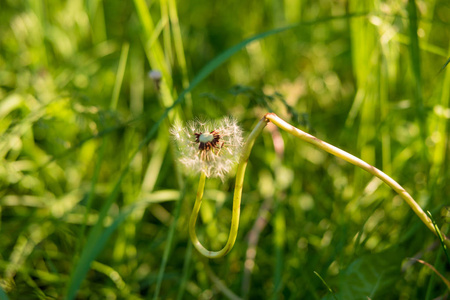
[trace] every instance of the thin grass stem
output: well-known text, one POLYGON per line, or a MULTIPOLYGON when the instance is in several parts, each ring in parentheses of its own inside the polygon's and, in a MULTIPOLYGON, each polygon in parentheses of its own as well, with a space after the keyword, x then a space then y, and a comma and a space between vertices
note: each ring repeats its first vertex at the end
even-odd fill
POLYGON ((336 300, 338 300, 334 292, 331 288, 327 283, 321 276, 318 272, 314 271, 314 273, 322 282, 326 287, 328 290, 330 294, 331 292, 332 297, 336 300))
POLYGON ((122 84, 126 67, 127 63, 128 56, 129 50, 129 43, 123 43, 119 63, 115 82, 111 100, 110 107, 112 110, 116 110, 117 108, 119 97, 120 91, 122 84))
POLYGON ((182 192, 180 195, 181 197, 177 202, 174 214, 174 219, 171 224, 169 230, 165 248, 164 251, 161 266, 158 274, 156 288, 154 294, 153 299, 158 299, 165 270, 169 257, 171 249, 175 239, 175 231, 178 221, 184 196, 186 187, 184 184, 181 188, 182 192))
POLYGON ((192 243, 188 242, 187 245, 183 266, 182 276, 180 282, 177 296, 176 300, 181 300, 183 297, 190 274, 190 269, 192 257, 192 243))

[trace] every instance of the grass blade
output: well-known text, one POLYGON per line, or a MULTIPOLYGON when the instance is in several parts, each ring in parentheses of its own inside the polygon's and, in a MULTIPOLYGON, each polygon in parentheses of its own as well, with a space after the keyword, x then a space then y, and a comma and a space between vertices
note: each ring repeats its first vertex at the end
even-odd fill
POLYGON ((9 300, 8 296, 6 294, 0 286, 0 300, 9 300))
MULTIPOLYGON (((421 63, 420 54, 419 41, 417 32, 418 28, 418 23, 417 9, 415 0, 409 0, 407 5, 409 21, 409 32, 410 42, 409 46, 410 50, 411 65, 413 73, 415 90, 414 91, 414 96, 417 116, 419 120, 420 128, 422 136, 422 139, 425 143, 426 137, 426 126, 425 128, 426 117, 424 113, 424 107, 422 93, 422 87, 421 68, 420 61, 421 63)), ((424 155, 427 152, 423 151, 424 155)), ((423 148, 426 149, 425 144, 423 148)))
POLYGON ((178 201, 175 209, 174 218, 170 227, 167 240, 167 244, 166 244, 159 273, 157 279, 156 289, 154 294, 153 299, 158 299, 164 273, 170 253, 174 239, 176 225, 177 225, 180 212, 186 189, 186 186, 184 186, 180 195, 179 201, 178 201))
POLYGON ((314 271, 314 273, 322 282, 326 287, 329 292, 330 294, 331 292, 331 294, 335 300, 338 300, 334 292, 331 288, 321 276, 318 272, 314 271))
POLYGON ((129 45, 128 43, 124 43, 122 47, 119 63, 118 70, 117 69, 116 79, 112 95, 112 99, 111 102, 110 107, 112 110, 116 110, 118 102, 120 90, 122 85, 124 75, 127 63, 128 54, 129 50, 129 45))

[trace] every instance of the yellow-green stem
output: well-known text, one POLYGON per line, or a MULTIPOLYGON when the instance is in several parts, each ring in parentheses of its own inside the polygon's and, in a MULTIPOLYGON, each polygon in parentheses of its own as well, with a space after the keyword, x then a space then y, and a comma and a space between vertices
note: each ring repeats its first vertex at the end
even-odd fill
MULTIPOLYGON (((195 227, 198 214, 201 206, 206 178, 204 173, 201 174, 197 193, 193 211, 190 218, 189 227, 189 232, 193 243, 196 249, 203 255, 209 258, 220 258, 227 254, 233 247, 237 236, 240 214, 240 208, 245 171, 250 153, 256 139, 262 131, 268 122, 270 122, 289 133, 321 149, 363 169, 382 180, 402 197, 419 217, 422 221, 434 234, 439 235, 431 220, 405 189, 389 176, 375 167, 356 157, 311 135, 291 125, 283 120, 273 113, 268 113, 261 119, 250 134, 242 152, 237 170, 233 202, 231 226, 227 243, 220 251, 211 251, 206 249, 199 241, 196 234, 195 227)), ((450 247, 450 241, 447 237, 443 236, 444 242, 447 247, 450 247)))
MULTIPOLYGON (((378 169, 362 160, 344 151, 321 140, 307 133, 306 133, 286 122, 273 113, 269 113, 265 115, 266 119, 285 131, 307 142, 316 146, 321 149, 363 169, 382 180, 384 182, 400 195, 408 204, 425 225, 436 235, 438 234, 431 220, 405 189, 390 177, 378 169)), ((444 242, 448 248, 450 246, 450 240, 444 236, 444 242)))
POLYGON ((199 241, 196 234, 195 227, 197 218, 201 205, 206 178, 205 174, 201 173, 194 207, 190 218, 189 227, 189 231, 191 239, 196 249, 203 255, 209 258, 220 258, 227 254, 233 247, 237 237, 240 214, 240 208, 243 184, 248 159, 255 141, 266 125, 268 121, 264 116, 255 127, 249 136, 244 146, 239 162, 238 168, 236 174, 235 188, 234 192, 232 214, 231 226, 227 243, 220 251, 211 251, 206 249, 199 241))

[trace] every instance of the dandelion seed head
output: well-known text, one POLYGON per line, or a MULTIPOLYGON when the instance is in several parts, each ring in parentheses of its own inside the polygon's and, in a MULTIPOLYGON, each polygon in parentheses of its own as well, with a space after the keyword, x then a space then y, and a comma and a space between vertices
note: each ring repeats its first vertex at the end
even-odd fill
POLYGON ((178 160, 187 173, 197 173, 204 172, 207 177, 218 177, 224 180, 225 176, 229 173, 239 160, 243 144, 243 134, 241 129, 234 118, 230 117, 226 117, 216 121, 209 121, 197 119, 189 122, 184 126, 178 123, 173 126, 170 131, 177 148, 178 160))
POLYGON ((160 71, 158 70, 152 70, 148 72, 148 74, 149 78, 155 81, 160 81, 162 79, 162 75, 160 71))
POLYGON ((199 140, 199 142, 204 143, 210 142, 214 140, 214 135, 210 133, 207 132, 205 133, 200 134, 198 138, 199 140))

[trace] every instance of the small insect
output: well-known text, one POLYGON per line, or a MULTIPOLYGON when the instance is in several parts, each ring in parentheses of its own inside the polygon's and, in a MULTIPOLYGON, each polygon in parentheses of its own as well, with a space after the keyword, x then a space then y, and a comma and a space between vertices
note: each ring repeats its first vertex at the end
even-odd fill
POLYGON ((209 156, 207 152, 210 151, 217 155, 220 152, 214 153, 213 149, 219 149, 219 152, 225 143, 220 141, 222 137, 218 131, 214 130, 209 133, 201 133, 203 132, 198 133, 194 133, 195 137, 195 142, 199 144, 198 148, 201 152, 201 157, 204 158, 209 159, 209 156))

